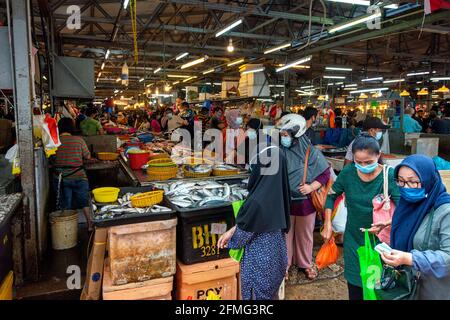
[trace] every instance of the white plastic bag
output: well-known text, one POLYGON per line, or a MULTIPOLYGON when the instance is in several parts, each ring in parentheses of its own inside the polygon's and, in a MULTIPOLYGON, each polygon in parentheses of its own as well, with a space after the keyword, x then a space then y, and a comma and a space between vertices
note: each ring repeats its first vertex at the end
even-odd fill
POLYGON ((389 135, 388 131, 386 131, 383 135, 383 141, 381 146, 380 151, 385 154, 390 154, 390 150, 389 135))
POLYGON ((12 163, 12 173, 13 175, 17 175, 21 173, 20 165, 19 150, 18 145, 16 144, 8 150, 5 156, 5 159, 12 163))
POLYGON ((347 208, 345 204, 345 197, 344 194, 335 208, 333 214, 334 212, 334 216, 332 219, 332 227, 334 232, 339 233, 344 233, 347 220, 347 208))

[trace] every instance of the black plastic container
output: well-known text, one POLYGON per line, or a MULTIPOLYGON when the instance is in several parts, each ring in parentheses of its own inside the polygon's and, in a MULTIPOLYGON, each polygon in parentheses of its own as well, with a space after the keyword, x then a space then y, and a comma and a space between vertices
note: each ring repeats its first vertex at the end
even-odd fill
POLYGON ((225 231, 234 226, 234 218, 232 206, 229 204, 224 206, 204 207, 196 209, 185 210, 178 208, 177 241, 177 256, 183 264, 187 265, 226 258, 229 258, 228 249, 218 249, 217 244, 220 234, 211 234, 213 224, 217 224, 222 225, 225 231))
MULTIPOLYGON (((156 213, 132 214, 125 214, 116 216, 110 219, 92 220, 95 226, 100 227, 108 227, 118 225, 130 224, 143 222, 147 222, 161 220, 165 220, 172 219, 176 217, 176 213, 173 209, 169 212, 156 213)), ((124 187, 120 188, 119 197, 120 197, 127 193, 136 193, 152 191, 154 189, 151 187, 124 187)), ((165 197, 163 201, 160 205, 171 209, 171 206, 165 197)), ((106 203, 101 205, 107 205, 106 203)))

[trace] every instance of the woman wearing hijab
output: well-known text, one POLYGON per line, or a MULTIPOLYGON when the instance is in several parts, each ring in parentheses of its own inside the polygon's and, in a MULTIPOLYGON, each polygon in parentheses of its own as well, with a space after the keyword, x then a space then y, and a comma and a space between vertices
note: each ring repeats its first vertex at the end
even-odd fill
POLYGON ((303 272, 310 281, 317 277, 317 273, 313 265, 313 235, 315 224, 316 212, 311 199, 311 193, 327 183, 331 174, 328 162, 320 151, 313 147, 308 137, 304 134, 306 130, 306 122, 304 118, 297 114, 289 114, 281 118, 278 124, 281 136, 281 144, 286 157, 288 170, 292 204, 290 218, 292 227, 287 237, 288 256, 289 260, 288 267, 291 267, 293 263, 303 272), (307 170, 307 175, 305 184, 303 184, 304 169, 306 154, 309 147, 310 152, 307 170))
POLYGON ((249 195, 239 212, 236 221, 236 226, 225 233, 219 240, 218 244, 219 248, 239 249, 244 247, 244 254, 241 260, 241 292, 243 300, 263 300, 278 299, 277 294, 284 277, 287 264, 287 253, 285 235, 290 228, 289 213, 290 206, 289 185, 287 174, 286 160, 278 147, 270 147, 263 150, 251 162, 251 173, 248 185, 249 195), (264 159, 271 159, 266 166, 264 159))
MULTIPOLYGON (((384 181, 383 172, 383 167, 379 164, 380 154, 380 147, 376 139, 368 134, 364 134, 356 139, 352 146, 354 161, 345 167, 338 176, 332 187, 332 192, 327 197, 324 215, 324 226, 321 234, 325 242, 329 241, 333 235, 331 216, 335 201, 341 194, 345 193, 347 210, 348 213, 344 236, 344 248, 343 252, 345 265, 344 276, 347 281, 348 291, 350 300, 363 300, 362 280, 360 274, 360 269, 359 258, 357 252, 358 248, 365 245, 364 234, 361 229, 370 229, 367 231, 377 233, 376 227, 372 225, 373 221, 373 200, 375 196, 383 193, 383 185, 384 181)), ((393 170, 388 170, 388 194, 393 201, 397 203, 400 195, 394 180, 394 174, 393 170)))
POLYGON ((450 196, 447 192, 437 169, 431 158, 418 154, 407 157, 395 170, 395 178, 400 190, 401 197, 393 217, 391 235, 391 246, 394 250, 389 254, 382 253, 381 257, 386 264, 396 267, 402 265, 410 266, 421 273, 419 281, 417 300, 450 300, 450 196))

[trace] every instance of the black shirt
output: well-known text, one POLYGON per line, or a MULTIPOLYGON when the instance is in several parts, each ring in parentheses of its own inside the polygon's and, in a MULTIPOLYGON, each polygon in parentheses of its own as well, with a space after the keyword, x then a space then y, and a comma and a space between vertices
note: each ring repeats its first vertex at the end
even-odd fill
POLYGON ((443 119, 439 119, 434 121, 432 125, 432 129, 433 133, 440 134, 450 134, 450 118, 445 118, 443 119))
POLYGON ((214 129, 219 129, 219 130, 221 129, 217 126, 222 122, 216 117, 212 117, 211 120, 211 128, 214 129))

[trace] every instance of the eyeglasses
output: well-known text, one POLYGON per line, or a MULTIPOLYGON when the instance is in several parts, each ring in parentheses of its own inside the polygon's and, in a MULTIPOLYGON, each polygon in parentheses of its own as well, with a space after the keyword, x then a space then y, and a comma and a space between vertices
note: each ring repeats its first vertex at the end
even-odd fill
POLYGON ((410 188, 418 188, 420 183, 422 182, 418 181, 405 181, 397 179, 395 181, 398 186, 400 187, 404 187, 406 185, 410 188))

